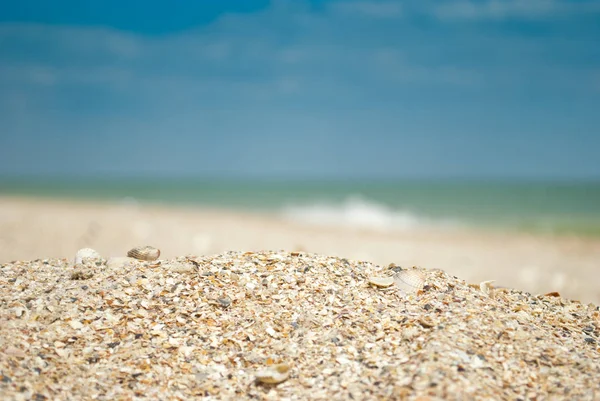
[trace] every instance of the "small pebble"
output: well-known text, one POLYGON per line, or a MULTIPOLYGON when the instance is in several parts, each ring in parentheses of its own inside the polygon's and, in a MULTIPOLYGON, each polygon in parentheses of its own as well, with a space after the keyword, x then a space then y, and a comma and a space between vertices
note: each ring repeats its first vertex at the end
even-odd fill
POLYGON ((223 298, 219 298, 218 301, 219 305, 223 307, 224 308, 226 308, 230 306, 232 301, 231 300, 229 297, 221 297, 223 298))

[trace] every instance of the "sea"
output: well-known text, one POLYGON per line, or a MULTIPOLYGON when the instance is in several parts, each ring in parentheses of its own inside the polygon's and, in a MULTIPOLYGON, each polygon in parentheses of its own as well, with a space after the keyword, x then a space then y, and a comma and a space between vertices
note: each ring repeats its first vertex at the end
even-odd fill
POLYGON ((600 182, 559 182, 491 180, 467 181, 453 180, 263 180, 143 178, 117 179, 62 178, 12 179, 0 178, 0 195, 96 200, 131 203, 146 203, 192 207, 205 207, 271 214, 289 220, 312 225, 333 226, 388 231, 422 228, 483 228, 491 230, 506 230, 553 235, 600 236, 600 182))

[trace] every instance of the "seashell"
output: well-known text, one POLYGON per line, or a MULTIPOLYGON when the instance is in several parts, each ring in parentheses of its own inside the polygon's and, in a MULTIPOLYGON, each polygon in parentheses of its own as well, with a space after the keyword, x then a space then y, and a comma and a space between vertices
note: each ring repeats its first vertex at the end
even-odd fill
POLYGON ((434 321, 429 317, 422 317, 417 321, 425 328, 431 328, 435 326, 436 325, 434 321))
POLYGON ((180 264, 174 264, 172 265, 165 266, 171 271, 177 273, 187 273, 195 271, 194 267, 188 265, 180 264))
POLYGON ((394 274, 393 277, 394 284, 402 291, 406 293, 415 293, 423 287, 425 280, 424 274, 419 271, 415 269, 407 270, 409 269, 404 269, 394 274))
POLYGON ((144 246, 140 247, 136 247, 127 252, 127 256, 140 260, 148 261, 152 261, 157 260, 160 255, 160 250, 156 248, 149 246, 144 246))
POLYGON ((370 277, 368 280, 369 283, 375 286, 384 288, 392 286, 394 283, 394 278, 392 277, 370 277))
POLYGON ((480 283, 479 287, 481 291, 482 292, 488 296, 491 296, 493 291, 493 287, 491 284, 496 281, 494 280, 490 280, 488 281, 484 281, 480 283))
POLYGON ((76 330, 82 329, 84 326, 81 322, 76 320, 73 320, 69 322, 69 323, 72 328, 76 330))
POLYGON ((19 358, 23 358, 28 357, 26 353, 20 349, 12 346, 8 346, 3 352, 5 355, 19 358))
POLYGON ((265 368, 261 369, 255 373, 257 380, 263 383, 270 384, 277 384, 282 382, 286 380, 289 376, 291 371, 291 367, 286 364, 278 364, 276 365, 272 365, 265 368))
POLYGON ((79 250, 78 250, 75 256, 74 263, 75 265, 82 264, 89 261, 97 261, 101 260, 101 256, 98 252, 93 249, 89 248, 83 248, 79 250))
POLYGON ((133 266, 137 261, 138 260, 128 257, 112 257, 108 259, 106 264, 108 269, 124 269, 122 268, 133 266))

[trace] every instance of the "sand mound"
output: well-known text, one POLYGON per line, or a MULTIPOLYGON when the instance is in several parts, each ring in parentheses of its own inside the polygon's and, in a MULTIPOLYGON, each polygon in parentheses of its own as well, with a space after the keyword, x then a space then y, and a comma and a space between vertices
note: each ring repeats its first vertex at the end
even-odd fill
POLYGON ((126 258, 92 261, 74 267, 68 260, 43 260, 4 264, 0 271, 0 391, 3 399, 65 400, 84 399, 189 399, 206 395, 219 399, 413 399, 421 395, 446 399, 593 399, 600 396, 600 309, 595 305, 566 300, 554 294, 536 296, 516 290, 495 289, 488 283, 470 285, 441 271, 416 269, 425 280, 413 293, 395 286, 379 287, 368 283, 371 278, 391 276, 402 269, 312 254, 263 252, 259 253, 227 253, 209 257, 184 257, 167 261, 143 262, 126 258))

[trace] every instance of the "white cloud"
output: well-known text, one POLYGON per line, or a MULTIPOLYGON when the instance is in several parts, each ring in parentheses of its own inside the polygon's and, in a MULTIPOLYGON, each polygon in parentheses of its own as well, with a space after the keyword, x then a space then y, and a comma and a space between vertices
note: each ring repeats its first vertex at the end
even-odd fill
POLYGON ((403 85, 407 84, 418 85, 425 83, 462 87, 475 87, 483 85, 483 78, 481 72, 468 67, 457 67, 450 64, 444 65, 415 65, 411 63, 409 58, 400 51, 388 48, 376 48, 372 54, 372 60, 376 66, 376 70, 379 75, 386 78, 391 83, 399 84, 403 85))
POLYGON ((0 64, 0 84, 9 85, 18 85, 24 88, 45 87, 55 87, 56 90, 60 90, 60 85, 71 85, 88 86, 92 85, 107 86, 115 89, 124 88, 127 84, 136 78, 133 70, 125 68, 117 68, 104 65, 80 67, 74 66, 55 66, 36 63, 24 63, 4 63, 0 64))
POLYGON ((403 10, 402 3, 398 1, 336 1, 330 5, 331 10, 342 15, 352 15, 360 17, 385 18, 396 18, 402 15, 403 10))
POLYGON ((600 12, 600 4, 596 0, 575 2, 563 0, 485 0, 481 1, 469 0, 458 0, 449 2, 437 3, 433 3, 430 10, 434 15, 442 19, 469 19, 473 20, 484 19, 502 19, 514 17, 521 18, 541 18, 551 16, 563 16, 567 14, 577 13, 582 14, 592 12, 600 12))
MULTIPOLYGON (((23 158, 18 155, 33 152, 44 167, 78 169, 85 165, 112 171, 121 167, 149 171, 210 171, 218 168, 260 173, 285 168, 298 172, 342 171, 410 171, 417 166, 431 172, 442 165, 452 170, 458 161, 485 154, 473 139, 480 135, 503 139, 507 131, 545 133, 562 129, 571 134, 595 132, 597 117, 590 104, 600 89, 594 28, 588 23, 584 30, 547 26, 552 35, 532 35, 516 30, 504 35, 499 24, 470 24, 465 21, 565 15, 576 25, 581 14, 569 3, 520 0, 470 2, 459 0, 446 3, 420 1, 338 1, 320 9, 300 0, 279 0, 261 12, 223 16, 207 26, 162 36, 148 36, 107 28, 1 23, 0 28, 0 137, 7 156, 0 162, 27 170, 33 157, 23 158), (94 161, 81 154, 59 158, 69 149, 93 147, 94 161), (131 153, 130 148, 142 142, 146 148, 131 153)), ((509 143, 505 151, 492 154, 500 160, 515 150, 509 143)), ((571 149, 572 154, 588 149, 592 146, 571 149)), ((583 9, 593 10, 591 1, 583 9)))
POLYGON ((435 88, 447 90, 466 89, 510 90, 524 85, 548 88, 584 88, 598 78, 590 72, 597 67, 578 65, 577 57, 587 61, 586 52, 590 53, 590 39, 580 38, 578 42, 550 38, 505 36, 476 29, 435 31, 435 27, 425 29, 416 24, 407 24, 417 7, 423 12, 435 13, 444 18, 504 18, 511 15, 543 15, 572 7, 558 0, 515 0, 474 2, 460 0, 444 3, 406 3, 389 1, 336 1, 324 12, 316 13, 296 2, 277 1, 267 10, 252 14, 226 15, 205 27, 164 36, 144 36, 107 28, 54 26, 34 24, 0 24, 0 88, 16 85, 54 87, 58 97, 64 96, 59 87, 66 85, 83 91, 99 87, 120 97, 124 93, 166 107, 185 104, 242 107, 250 102, 273 102, 274 107, 282 107, 289 98, 304 105, 335 101, 359 104, 369 101, 364 96, 377 97, 379 93, 389 93, 393 96, 406 96, 409 91, 435 88), (372 20, 390 16, 401 17, 403 24, 393 20, 372 20))
POLYGON ((125 35, 117 30, 108 28, 60 26, 29 23, 0 23, 0 47, 9 45, 21 47, 23 51, 42 51, 47 50, 62 52, 54 55, 66 57, 73 55, 79 57, 108 57, 135 58, 141 50, 142 39, 132 34, 125 35))

